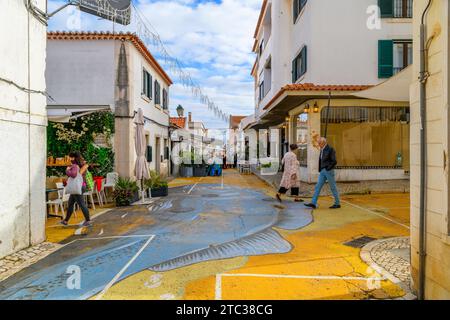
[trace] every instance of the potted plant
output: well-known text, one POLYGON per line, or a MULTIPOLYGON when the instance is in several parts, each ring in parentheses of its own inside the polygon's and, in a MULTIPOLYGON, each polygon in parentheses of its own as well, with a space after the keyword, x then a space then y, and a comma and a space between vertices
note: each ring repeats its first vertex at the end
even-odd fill
POLYGON ((164 197, 168 196, 168 184, 167 180, 160 175, 154 171, 150 171, 150 179, 146 180, 144 183, 145 188, 150 191, 151 198, 152 197, 164 197))
POLYGON ((122 178, 120 176, 115 185, 115 189, 113 193, 113 197, 117 207, 129 206, 133 202, 137 201, 139 197, 138 186, 136 182, 128 178, 122 178))
POLYGON ((271 159, 263 159, 265 160, 261 160, 260 171, 261 175, 274 175, 276 172, 277 166, 272 163, 271 159))
POLYGON ((193 177, 194 175, 193 169, 194 157, 193 153, 189 152, 182 152, 184 153, 180 153, 181 158, 182 156, 183 162, 180 167, 180 176, 183 177, 193 177), (190 164, 185 162, 189 162, 190 160, 190 164))

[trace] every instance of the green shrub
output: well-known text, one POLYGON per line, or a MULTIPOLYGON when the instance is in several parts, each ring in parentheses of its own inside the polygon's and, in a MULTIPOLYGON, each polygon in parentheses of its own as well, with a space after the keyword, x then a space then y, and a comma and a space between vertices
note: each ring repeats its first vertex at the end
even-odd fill
POLYGON ((167 180, 156 172, 154 171, 150 171, 150 177, 149 179, 144 181, 144 185, 146 189, 157 189, 161 188, 168 187, 168 183, 167 180))
POLYGON ((115 188, 113 195, 113 197, 115 201, 117 206, 128 206, 135 197, 136 191, 137 193, 139 189, 138 186, 136 182, 128 178, 122 178, 120 176, 116 183, 115 188))

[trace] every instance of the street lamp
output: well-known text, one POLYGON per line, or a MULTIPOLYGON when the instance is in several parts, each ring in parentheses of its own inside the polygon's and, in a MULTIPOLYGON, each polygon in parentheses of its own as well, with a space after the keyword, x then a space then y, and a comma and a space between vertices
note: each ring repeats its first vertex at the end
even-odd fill
POLYGON ((176 108, 177 113, 180 118, 184 116, 184 108, 180 105, 178 105, 177 110, 176 108))
POLYGON ((319 107, 317 101, 316 101, 314 105, 313 111, 315 112, 313 113, 319 113, 319 107))
POLYGON ((306 104, 304 108, 304 113, 309 113, 310 111, 310 105, 308 104, 306 104))

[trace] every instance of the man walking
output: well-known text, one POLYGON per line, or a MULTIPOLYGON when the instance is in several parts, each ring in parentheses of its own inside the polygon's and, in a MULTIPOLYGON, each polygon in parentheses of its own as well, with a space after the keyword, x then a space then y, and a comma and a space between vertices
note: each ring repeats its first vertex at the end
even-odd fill
POLYGON ((305 206, 315 209, 317 208, 317 204, 320 193, 323 186, 328 181, 331 190, 334 197, 335 201, 334 205, 329 208, 332 209, 337 209, 341 208, 340 201, 335 179, 335 173, 334 169, 337 165, 336 156, 336 152, 332 147, 327 144, 326 138, 321 137, 319 140, 320 151, 319 166, 319 175, 318 182, 316 185, 314 195, 311 203, 305 204, 305 206))

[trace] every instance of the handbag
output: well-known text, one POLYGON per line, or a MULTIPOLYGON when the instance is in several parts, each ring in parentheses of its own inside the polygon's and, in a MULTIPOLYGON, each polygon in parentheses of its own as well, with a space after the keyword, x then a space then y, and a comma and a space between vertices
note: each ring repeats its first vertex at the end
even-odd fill
POLYGON ((77 175, 75 178, 69 177, 67 181, 66 190, 66 194, 73 195, 82 195, 83 179, 82 175, 80 173, 78 169, 77 175))

